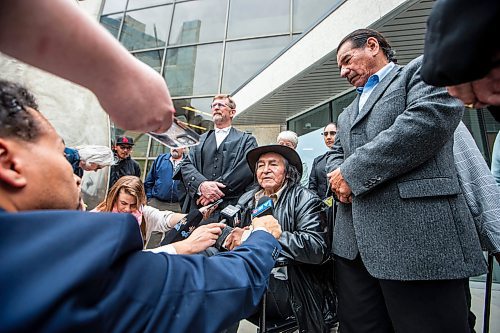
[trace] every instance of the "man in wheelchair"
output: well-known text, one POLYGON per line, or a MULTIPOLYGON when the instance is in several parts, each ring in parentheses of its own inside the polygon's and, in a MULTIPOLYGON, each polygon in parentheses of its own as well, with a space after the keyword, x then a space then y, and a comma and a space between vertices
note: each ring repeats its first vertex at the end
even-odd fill
MULTIPOLYGON (((281 226, 282 234, 279 241, 283 249, 281 255, 287 258, 288 265, 284 267, 276 267, 270 279, 266 305, 266 320, 277 322, 295 317, 300 332, 328 332, 335 322, 335 298, 333 290, 333 275, 331 262, 324 264, 328 257, 330 247, 328 237, 327 223, 322 201, 315 193, 300 185, 302 170, 302 162, 296 151, 286 146, 276 145, 269 145, 253 149, 247 153, 247 161, 258 182, 258 188, 245 193, 240 198, 237 205, 241 207, 241 216, 240 227, 235 227, 223 242, 226 249, 232 249, 240 244, 245 238, 253 216, 259 215, 263 197, 269 197, 272 202, 272 214, 281 226)), ((255 323, 258 313, 255 318, 248 319, 255 323)))

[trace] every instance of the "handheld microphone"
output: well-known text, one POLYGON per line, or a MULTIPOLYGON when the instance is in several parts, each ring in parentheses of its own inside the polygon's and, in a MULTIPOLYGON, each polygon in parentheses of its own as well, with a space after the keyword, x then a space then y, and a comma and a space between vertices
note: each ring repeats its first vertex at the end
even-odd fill
POLYGON ((273 215, 274 209, 274 205, 273 201, 270 197, 266 196, 262 196, 259 200, 257 204, 257 207, 252 211, 251 218, 259 217, 267 215, 273 215))
POLYGON ((241 206, 237 205, 233 206, 234 205, 227 205, 220 213, 224 219, 225 218, 228 221, 232 222, 232 227, 236 227, 240 224, 241 216, 241 206))

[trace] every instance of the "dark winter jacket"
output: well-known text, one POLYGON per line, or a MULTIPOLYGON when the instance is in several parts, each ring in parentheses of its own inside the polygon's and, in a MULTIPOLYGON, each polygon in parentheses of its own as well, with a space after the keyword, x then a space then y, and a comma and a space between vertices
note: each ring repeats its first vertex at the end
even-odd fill
POLYGON ((118 163, 112 166, 111 165, 109 188, 111 188, 116 181, 123 176, 135 176, 140 177, 141 171, 139 164, 134 160, 130 157, 124 159, 120 159, 118 163))
MULTIPOLYGON (((279 242, 282 247, 282 255, 291 260, 291 264, 287 266, 288 280, 284 281, 272 278, 271 283, 287 283, 289 292, 288 298, 295 316, 299 325, 300 332, 328 332, 328 325, 327 321, 331 320, 334 314, 333 278, 331 268, 331 262, 321 265, 328 257, 329 247, 327 224, 322 202, 316 194, 300 185, 290 184, 284 189, 275 205, 273 215, 281 225, 282 233, 279 242)), ((251 225, 251 213, 255 205, 254 195, 258 190, 246 192, 237 202, 242 208, 242 226, 251 225)))

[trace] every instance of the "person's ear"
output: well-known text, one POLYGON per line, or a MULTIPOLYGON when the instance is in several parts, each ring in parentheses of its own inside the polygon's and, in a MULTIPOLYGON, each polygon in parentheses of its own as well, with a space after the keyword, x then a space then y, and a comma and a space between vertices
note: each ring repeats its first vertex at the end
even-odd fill
POLYGON ((376 38, 374 37, 369 37, 367 40, 366 44, 372 53, 373 56, 377 55, 379 51, 380 47, 378 42, 376 38))
POLYGON ((4 139, 0 139, 0 182, 5 183, 10 186, 16 188, 21 188, 27 185, 27 180, 24 175, 20 172, 22 164, 20 158, 14 153, 15 151, 13 146, 16 145, 12 142, 4 139))

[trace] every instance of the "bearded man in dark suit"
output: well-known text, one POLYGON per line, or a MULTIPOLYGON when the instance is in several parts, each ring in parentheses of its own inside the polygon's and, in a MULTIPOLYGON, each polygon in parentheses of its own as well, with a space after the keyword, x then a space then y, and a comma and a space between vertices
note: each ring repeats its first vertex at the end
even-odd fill
POLYGON ((218 200, 223 199, 222 203, 218 205, 217 211, 212 214, 208 222, 219 220, 219 211, 230 204, 235 205, 239 198, 249 187, 253 182, 253 175, 246 162, 246 153, 257 146, 256 139, 251 135, 238 130, 232 127, 232 121, 236 111, 236 105, 233 99, 228 95, 218 95, 213 98, 211 106, 212 115, 215 129, 203 134, 200 139, 200 144, 190 150, 189 157, 184 159, 175 177, 183 180, 187 192, 187 197, 183 205, 183 212, 187 213, 191 210, 207 205, 218 200))

